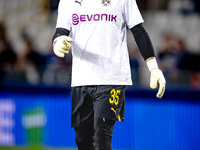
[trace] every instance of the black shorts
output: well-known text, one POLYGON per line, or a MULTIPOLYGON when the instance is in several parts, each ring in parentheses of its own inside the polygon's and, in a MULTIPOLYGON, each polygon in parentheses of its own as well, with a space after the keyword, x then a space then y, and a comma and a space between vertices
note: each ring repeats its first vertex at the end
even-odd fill
POLYGON ((102 85, 98 86, 86 86, 72 87, 71 92, 71 126, 73 127, 77 127, 85 124, 89 122, 93 121, 94 118, 104 118, 121 121, 124 121, 125 101, 125 90, 126 86, 124 85, 102 85))

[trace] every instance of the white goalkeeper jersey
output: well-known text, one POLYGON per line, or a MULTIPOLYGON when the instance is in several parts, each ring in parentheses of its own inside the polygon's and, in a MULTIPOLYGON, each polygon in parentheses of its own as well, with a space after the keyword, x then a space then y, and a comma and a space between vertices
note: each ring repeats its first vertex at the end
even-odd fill
POLYGON ((74 41, 72 43, 72 84, 71 82, 72 87, 76 86, 93 85, 132 85, 130 66, 129 62, 129 58, 127 46, 126 27, 131 28, 138 24, 143 22, 143 19, 141 15, 135 0, 60 0, 58 11, 58 15, 56 28, 64 28, 71 31, 71 34, 74 41))

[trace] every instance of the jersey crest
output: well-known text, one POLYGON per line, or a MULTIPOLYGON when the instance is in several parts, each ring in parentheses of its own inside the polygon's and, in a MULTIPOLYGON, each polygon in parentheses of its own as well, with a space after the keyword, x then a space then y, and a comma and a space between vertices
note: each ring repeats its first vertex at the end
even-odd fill
POLYGON ((109 6, 111 2, 111 0, 101 0, 101 4, 104 6, 109 6))

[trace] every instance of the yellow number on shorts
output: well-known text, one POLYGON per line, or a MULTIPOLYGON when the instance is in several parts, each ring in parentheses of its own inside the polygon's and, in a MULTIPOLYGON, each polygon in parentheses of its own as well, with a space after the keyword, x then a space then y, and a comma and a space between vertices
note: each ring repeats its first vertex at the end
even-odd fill
POLYGON ((117 95, 120 95, 120 90, 116 90, 115 99, 115 105, 117 106, 119 102, 119 96, 117 95))
POLYGON ((119 100, 120 90, 111 89, 113 90, 110 91, 111 97, 110 99, 109 97, 109 101, 111 105, 115 104, 117 106, 119 102, 119 100))

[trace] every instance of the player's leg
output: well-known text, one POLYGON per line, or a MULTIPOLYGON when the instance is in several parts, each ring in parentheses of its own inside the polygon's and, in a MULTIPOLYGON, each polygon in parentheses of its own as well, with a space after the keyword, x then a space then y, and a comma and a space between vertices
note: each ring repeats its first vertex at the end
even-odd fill
POLYGON ((94 140, 95 150, 112 150, 112 137, 115 120, 123 121, 124 119, 124 111, 125 91, 125 87, 127 86, 122 86, 110 85, 108 86, 98 86, 98 87, 95 93, 94 104, 94 140))
POLYGON ((93 100, 89 93, 92 91, 93 87, 86 87, 82 86, 84 87, 72 87, 71 94, 71 109, 72 107, 71 125, 74 129, 75 133, 75 140, 79 150, 94 150, 93 143, 93 127, 94 129, 93 122, 94 118, 93 107, 93 100))
POLYGON ((76 127, 74 128, 75 132, 75 140, 78 147, 78 150, 94 150, 94 146, 93 141, 94 143, 93 132, 94 125, 93 121, 91 122, 86 124, 82 126, 76 127))
POLYGON ((115 120, 108 119, 102 118, 95 118, 94 121, 94 144, 95 150, 112 150, 112 138, 113 130, 115 122, 115 120))

